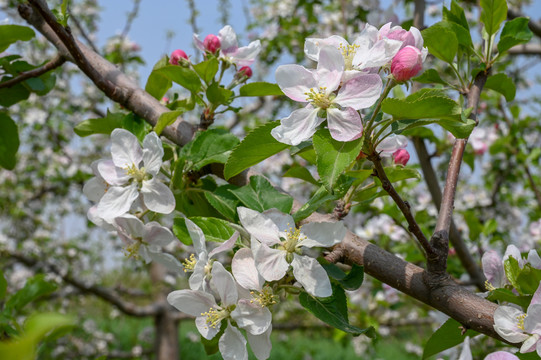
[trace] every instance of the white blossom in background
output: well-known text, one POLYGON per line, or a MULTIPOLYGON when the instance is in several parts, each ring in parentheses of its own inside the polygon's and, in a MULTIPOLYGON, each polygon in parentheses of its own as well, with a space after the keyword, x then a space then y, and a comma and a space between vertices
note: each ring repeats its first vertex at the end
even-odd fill
POLYGON ((332 295, 331 284, 326 272, 316 259, 302 254, 302 247, 330 247, 342 241, 346 234, 346 229, 342 222, 331 223, 327 222, 318 223, 313 222, 296 229, 294 220, 289 214, 285 214, 275 209, 268 210, 263 213, 239 206, 238 211, 240 222, 252 237, 251 246, 257 269, 263 278, 268 281, 275 281, 284 278, 291 265, 295 278, 309 294, 319 297, 327 297, 332 295))

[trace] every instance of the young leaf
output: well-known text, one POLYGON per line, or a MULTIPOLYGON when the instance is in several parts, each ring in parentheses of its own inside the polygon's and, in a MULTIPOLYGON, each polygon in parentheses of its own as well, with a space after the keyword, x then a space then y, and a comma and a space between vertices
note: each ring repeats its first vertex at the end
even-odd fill
POLYGON ((223 130, 217 129, 212 129, 199 133, 192 143, 186 155, 187 160, 192 161, 191 170, 197 170, 206 165, 212 163, 226 163, 231 152, 239 143, 238 138, 234 135, 223 130))
POLYGON ((168 65, 152 71, 159 75, 161 75, 167 79, 176 83, 180 85, 188 90, 193 93, 198 92, 201 87, 201 82, 199 76, 192 70, 180 66, 172 65, 168 65))
POLYGON ((349 272, 350 273, 346 273, 333 263, 329 263, 327 264, 322 264, 327 273, 329 277, 337 281, 344 289, 352 291, 358 289, 362 284, 364 280, 364 267, 354 264, 349 272))
POLYGON ((515 85, 513 81, 510 77, 503 73, 499 73, 491 76, 488 78, 485 84, 485 88, 493 90, 503 95, 508 102, 512 101, 515 97, 516 93, 516 89, 515 85))
MULTIPOLYGON (((189 219, 201 228, 205 236, 206 241, 219 242, 223 242, 229 239, 233 235, 234 231, 229 222, 221 219, 208 217, 190 217, 189 219)), ((174 218, 173 232, 180 241, 186 245, 191 245, 193 242, 186 227, 185 218, 174 218)))
POLYGON ((205 191, 205 196, 208 202, 219 212, 230 221, 237 221, 237 210, 236 210, 240 203, 236 196, 233 195, 229 190, 237 188, 234 185, 228 184, 227 185, 221 186, 217 188, 213 191, 205 191))
POLYGON ((529 18, 519 17, 505 23, 505 24, 501 33, 499 42, 497 46, 499 52, 501 53, 508 50, 513 46, 529 42, 533 35, 531 31, 528 26, 529 18))
POLYGON ((264 82, 254 82, 245 85, 240 88, 239 92, 241 96, 278 96, 284 95, 282 91, 278 85, 270 83, 264 82))
POLYGON ((27 280, 24 287, 16 293, 6 302, 5 307, 5 311, 10 311, 14 310, 17 311, 23 308, 24 306, 40 297, 51 293, 56 290, 56 285, 50 282, 44 281, 44 274, 38 274, 27 280))
POLYGON ((194 65, 194 68, 197 73, 207 84, 211 83, 219 68, 219 62, 215 57, 211 57, 210 59, 202 62, 198 64, 194 65))
POLYGON ((450 64, 452 64, 458 49, 458 40, 455 32, 444 26, 436 24, 422 31, 422 35, 424 40, 424 45, 428 48, 429 52, 438 58, 450 64))
POLYGON ((446 86, 449 84, 441 78, 439 72, 434 69, 426 69, 421 75, 412 79, 414 81, 424 83, 430 83, 441 84, 446 86))
POLYGON ((224 175, 225 179, 229 179, 246 169, 291 146, 277 141, 269 132, 281 123, 276 121, 270 122, 256 128, 249 133, 245 137, 236 148, 234 148, 225 166, 224 175))
POLYGON ((226 105, 231 102, 231 98, 234 94, 232 91, 219 85, 218 83, 214 82, 208 88, 206 92, 207 97, 209 101, 213 104, 218 105, 226 105))
POLYGON ((16 163, 16 154, 19 147, 19 143, 18 128, 16 124, 6 113, 0 112, 0 166, 6 169, 11 170, 15 167, 16 163))
POLYGON ((185 112, 182 110, 176 110, 178 111, 174 111, 166 112, 161 114, 154 129, 157 135, 160 135, 164 128, 174 123, 178 117, 179 116, 183 114, 185 112))
POLYGON ((488 297, 487 295, 487 300, 494 301, 503 301, 515 304, 520 306, 524 309, 527 309, 531 301, 532 296, 527 296, 515 295, 512 291, 507 289, 500 288, 489 292, 488 297))
POLYGON ((0 53, 6 50, 9 46, 17 41, 29 41, 35 36, 35 32, 30 28, 25 26, 17 25, 0 25, 0 53))
POLYGON ((156 63, 149 77, 145 86, 145 91, 152 95, 155 99, 161 100, 166 93, 172 86, 172 81, 166 76, 157 72, 157 70, 164 67, 169 66, 169 64, 166 56, 164 56, 156 63))
POLYGON ((230 189, 229 191, 233 194, 246 206, 254 210, 261 212, 274 208, 275 208, 284 213, 290 213, 293 203, 293 198, 276 190, 264 177, 258 175, 256 176, 251 176, 249 184, 237 189, 230 189))
POLYGON ((481 0, 480 2, 481 10, 480 21, 485 25, 485 29, 488 35, 492 35, 496 33, 499 29, 500 25, 506 18, 508 9, 506 0, 481 0))
POLYGON ((462 343, 466 336, 473 337, 480 334, 472 330, 468 330, 463 333, 463 328, 460 323, 453 319, 448 319, 430 338, 425 346, 422 358, 423 360, 428 358, 433 355, 462 343))
POLYGON ((421 176, 419 172, 415 169, 409 167, 392 166, 386 167, 384 169, 387 176, 392 183, 408 179, 414 179, 421 180, 421 176))
MULTIPOLYGON (((30 92, 27 88, 23 83, 19 83, 9 88, 0 88, 0 106, 9 107, 21 101, 26 100, 30 96, 30 92)), ((10 78, 4 77, 5 80, 9 80, 10 78)))
POLYGON ((339 176, 344 172, 360 153, 362 146, 362 140, 358 139, 350 142, 342 142, 334 140, 331 135, 328 129, 321 129, 314 134, 313 139, 314 148, 317 155, 317 169, 323 183, 328 189, 332 193, 339 176))
POLYGON ((109 135, 113 130, 117 128, 121 128, 123 121, 127 114, 119 113, 111 113, 108 109, 106 117, 100 118, 88 119, 81 122, 74 127, 74 131, 79 137, 84 137, 95 134, 105 134, 109 135))
POLYGON ((442 119, 459 120, 462 110, 460 105, 450 98, 442 96, 426 96, 413 101, 412 102, 410 96, 404 100, 389 98, 385 99, 382 104, 382 111, 393 116, 393 118, 397 120, 404 119, 442 119))
POLYGON ((286 171, 283 175, 283 177, 288 177, 297 178, 313 184, 319 186, 318 180, 317 182, 312 175, 305 167, 297 165, 294 165, 286 171))

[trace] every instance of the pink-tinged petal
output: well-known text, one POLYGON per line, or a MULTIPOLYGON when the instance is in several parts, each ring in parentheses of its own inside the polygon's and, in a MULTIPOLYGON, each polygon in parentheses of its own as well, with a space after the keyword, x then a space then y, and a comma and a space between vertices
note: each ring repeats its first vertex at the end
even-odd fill
POLYGON ((259 40, 257 40, 252 42, 247 46, 239 48, 233 53, 230 55, 233 59, 234 63, 241 67, 244 66, 250 66, 255 60, 257 56, 261 50, 261 45, 259 40))
POLYGON ((527 311, 527 316, 524 322, 524 329, 527 333, 541 335, 541 304, 536 304, 532 305, 530 304, 527 311))
POLYGON ((363 128, 361 118, 357 111, 350 107, 343 110, 335 108, 329 108, 327 111, 328 128, 333 139, 344 142, 351 141, 359 138, 362 136, 363 128))
POLYGON ((359 36, 354 40, 353 44, 358 46, 357 51, 365 52, 369 50, 378 40, 378 29, 375 27, 367 23, 359 36))
POLYGON ((338 49, 342 46, 346 46, 350 44, 344 39, 340 36, 336 35, 333 35, 325 39, 319 38, 308 38, 305 40, 304 51, 307 57, 312 60, 317 62, 319 58, 320 51, 323 46, 332 46, 338 49))
POLYGON ((277 226, 280 232, 281 236, 285 237, 285 232, 290 229, 295 227, 295 222, 292 216, 288 214, 283 213, 275 208, 264 211, 263 214, 272 220, 277 226))
POLYGON ((268 308, 259 306, 250 302, 247 298, 239 301, 235 310, 231 313, 231 317, 237 322, 238 327, 244 329, 248 332, 254 335, 259 335, 265 332, 271 324, 272 316, 268 308))
POLYGON ((533 250, 530 250, 528 254, 527 261, 532 267, 537 269, 541 269, 541 259, 539 255, 536 250, 532 249, 533 250))
POLYGON ((226 241, 224 242, 220 245, 212 250, 209 254, 209 259, 212 258, 216 254, 231 250, 234 247, 235 243, 239 236, 239 234, 236 230, 233 235, 226 241))
POLYGON ((193 38, 194 44, 198 49, 204 52, 206 51, 203 41, 200 40, 198 34, 193 34, 193 38))
POLYGON ((337 89, 340 84, 344 67, 344 58, 341 52, 336 47, 330 46, 325 46, 320 49, 318 66, 317 67, 318 86, 326 88, 327 95, 337 89))
POLYGON ((458 359, 459 360, 472 360, 472 354, 470 348, 469 337, 467 336, 464 341, 463 344, 462 350, 458 359))
POLYGON ((230 25, 226 25, 219 31, 218 36, 221 46, 222 51, 227 54, 235 52, 238 49, 237 36, 236 34, 230 25))
POLYGON ((513 257, 518 262, 520 267, 522 268, 524 264, 524 259, 523 261, 522 256, 519 249, 514 245, 509 245, 507 248, 503 257, 503 262, 505 262, 509 257, 513 257))
POLYGON ((326 272, 316 259, 305 256, 294 254, 294 258, 291 264, 293 268, 293 274, 295 278, 309 294, 318 297, 328 297, 332 295, 332 290, 330 281, 326 272))
POLYGON ((248 353, 246 347, 246 340, 239 330, 232 326, 228 321, 227 327, 223 335, 219 341, 219 346, 220 352, 224 360, 248 360, 248 353))
POLYGON ((252 249, 257 269, 263 278, 268 281, 274 281, 279 280, 284 277, 289 267, 289 265, 286 260, 286 252, 283 250, 270 249, 267 245, 258 243, 255 239, 252 242, 252 249))
POLYGON ((103 160, 98 163, 97 168, 101 177, 109 184, 114 186, 123 185, 130 179, 125 170, 116 166, 115 165, 112 160, 103 160))
POLYGON ((181 274, 183 267, 181 263, 172 255, 167 253, 148 251, 148 255, 153 261, 162 265, 169 271, 179 274, 181 274))
POLYGON ((370 107, 379 99, 383 85, 380 76, 375 74, 361 74, 344 84, 344 85, 340 90, 333 102, 343 107, 351 107, 358 110, 370 107))
POLYGON ((347 230, 343 223, 343 222, 313 222, 302 226, 299 238, 305 238, 297 244, 298 246, 313 247, 330 247, 342 241, 346 235, 347 230))
POLYGON ((105 193, 108 187, 107 183, 101 178, 93 177, 84 184, 83 191, 84 195, 91 201, 98 202, 105 193))
POLYGON ((270 246, 281 243, 279 229, 273 221, 265 215, 251 209, 243 207, 238 207, 237 209, 240 221, 244 228, 254 237, 258 240, 270 246))
POLYGON ((211 307, 216 309, 217 305, 213 296, 207 292, 188 290, 177 290, 168 294, 167 299, 168 303, 180 311, 189 315, 196 317, 200 317, 202 313, 207 312, 211 307))
POLYGON ((115 218, 114 222, 119 226, 121 231, 128 235, 133 239, 142 237, 144 233, 144 225, 142 221, 133 215, 129 214, 125 214, 115 218))
POLYGON ((532 334, 534 335, 529 336, 523 343, 520 349, 520 353, 527 353, 532 352, 536 349, 538 340, 539 341, 540 336, 537 334, 532 334))
POLYGON ((141 190, 141 194, 143 195, 143 201, 145 205, 149 210, 160 213, 164 214, 168 214, 172 212, 175 208, 175 199, 173 194, 170 188, 165 185, 155 178, 150 179, 152 180, 144 180, 141 190))
POLYGON ((185 218, 185 223, 188 231, 192 240, 195 251, 198 256, 203 253, 207 254, 206 245, 206 240, 203 232, 197 225, 187 218, 185 218))
POLYGON ((401 49, 402 42, 395 40, 385 39, 376 42, 367 52, 357 51, 352 63, 360 69, 371 68, 378 68, 389 63, 396 54, 401 49))
POLYGON ((210 340, 212 339, 219 333, 221 325, 221 320, 220 323, 216 325, 218 326, 212 327, 208 326, 206 317, 198 316, 195 321, 195 324, 197 328, 200 333, 205 339, 210 340))
POLYGON ((539 341, 537 342, 536 351, 539 357, 540 356, 541 358, 541 341, 539 341))
POLYGON ((417 28, 412 26, 413 27, 410 27, 409 31, 412 35, 414 39, 414 46, 421 50, 423 49, 424 41, 422 36, 420 32, 417 28))
POLYGON ((107 219, 112 219, 128 212, 132 205, 139 195, 136 184, 132 184, 126 187, 122 187, 114 186, 109 188, 105 195, 101 198, 97 208, 100 217, 107 219))
POLYGON ((506 282, 506 277, 504 272, 502 260, 496 251, 490 250, 483 254, 482 259, 482 266, 484 274, 487 279, 489 283, 496 287, 502 287, 506 282))
POLYGON ((161 141, 155 132, 150 132, 145 138, 143 142, 143 161, 144 167, 146 172, 154 176, 159 172, 162 164, 162 160, 164 153, 163 147, 161 141))
POLYGON ((275 74, 276 82, 284 93, 287 96, 293 100, 301 102, 307 102, 307 96, 305 95, 312 87, 317 89, 318 84, 313 72, 299 65, 293 64, 286 65, 282 65, 278 67, 275 74))
POLYGON ((264 360, 269 358, 272 347, 272 344, 270 340, 270 336, 272 331, 272 323, 267 330, 263 334, 259 335, 253 335, 248 332, 246 334, 248 342, 254 354, 258 360, 264 360))
POLYGON ((513 354, 503 351, 499 351, 487 355, 484 359, 485 360, 519 360, 519 358, 513 354))
POLYGON ((112 143, 111 148, 112 160, 116 166, 122 168, 134 165, 138 167, 142 159, 142 150, 137 138, 130 132, 126 130, 117 128, 111 134, 112 143))
POLYGON ((530 303, 530 306, 538 304, 541 304, 541 281, 537 289, 533 295, 532 299, 530 303))
POLYGON ((293 111, 290 116, 281 120, 281 125, 271 130, 272 135, 277 141, 291 145, 297 145, 306 140, 311 138, 320 124, 325 120, 317 116, 318 109, 308 105, 307 107, 293 111))
POLYGON ((518 317, 525 315, 522 311, 513 307, 507 306, 500 306, 495 310, 494 317, 494 328, 496 332, 506 340, 512 343, 517 343, 522 342, 528 338, 528 335, 524 334, 520 328, 518 328, 518 317))
POLYGON ((257 270, 252 252, 252 249, 244 248, 236 252, 232 260, 232 272, 238 284, 242 287, 248 290, 256 290, 261 291, 264 283, 264 280, 257 270))
POLYGON ((157 222, 153 222, 147 223, 144 227, 143 241, 149 244, 154 245, 161 246, 165 246, 172 242, 176 239, 172 232, 167 228, 161 225, 157 222))
POLYGON ((226 270, 220 262, 214 262, 212 268, 211 275, 212 273, 212 281, 220 298, 222 303, 228 306, 237 303, 238 297, 238 293, 235 281, 231 273, 226 270))
POLYGON ((385 157, 390 157, 395 152, 399 149, 406 148, 408 140, 406 136, 392 134, 379 143, 376 148, 376 151, 380 153, 380 156, 385 157))

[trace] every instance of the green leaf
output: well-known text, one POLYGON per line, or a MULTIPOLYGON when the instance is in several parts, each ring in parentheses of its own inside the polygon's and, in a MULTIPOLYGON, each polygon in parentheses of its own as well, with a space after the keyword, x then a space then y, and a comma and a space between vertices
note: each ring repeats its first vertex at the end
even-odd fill
POLYGON ((452 64, 458 49, 458 40, 455 32, 440 24, 436 24, 422 31, 422 35, 424 40, 424 45, 428 48, 429 52, 438 58, 450 64, 452 64))
POLYGON ((16 124, 6 113, 0 112, 0 165, 6 169, 11 170, 15 167, 16 163, 16 155, 19 147, 19 143, 18 128, 16 124))
POLYGON ((142 143, 145 137, 151 130, 151 125, 147 123, 144 119, 137 115, 133 113, 128 113, 130 114, 126 114, 122 120, 122 128, 129 131, 136 136, 141 143, 142 143))
POLYGON ((224 172, 224 176, 226 180, 238 174, 244 170, 252 166, 285 149, 291 146, 277 141, 270 133, 272 129, 281 124, 277 120, 258 127, 251 131, 240 143, 232 152, 225 166, 224 172))
POLYGON ((463 329, 462 325, 454 319, 448 319, 440 328, 433 333, 425 346, 422 359, 426 359, 431 356, 462 343, 466 336, 473 337, 480 334, 472 330, 467 330, 464 334, 462 333, 463 329))
POLYGON ((358 156, 362 147, 362 139, 358 139, 350 142, 342 142, 334 140, 331 135, 328 129, 321 129, 314 134, 313 139, 314 148, 317 155, 317 169, 321 180, 331 193, 332 193, 339 176, 343 173, 358 156))
POLYGON ((214 78, 219 68, 219 62, 215 57, 211 57, 211 58, 198 64, 194 65, 194 68, 198 75, 204 80, 206 84, 210 84, 214 78))
POLYGON ((160 75, 171 81, 175 82, 188 90, 193 93, 197 93, 201 87, 201 82, 199 77, 196 72, 190 69, 179 66, 171 65, 167 65, 152 71, 159 75, 160 75))
POLYGON ((2 270, 0 268, 0 301, 1 301, 5 298, 7 290, 7 282, 5 278, 2 270))
POLYGON ((234 185, 228 184, 227 185, 221 186, 217 188, 213 191, 205 191, 205 196, 207 200, 213 207, 230 221, 236 221, 237 217, 237 210, 236 210, 240 203, 236 196, 233 195, 229 190, 237 188, 234 185))
POLYGON ((469 239, 473 242, 478 240, 481 233, 483 229, 483 227, 478 217, 474 211, 473 210, 469 210, 465 212, 464 213, 464 219, 466 222, 468 226, 469 230, 469 239))
POLYGON ((390 115, 392 115, 395 120, 408 119, 439 119, 460 120, 462 109, 458 103, 448 97, 440 96, 426 96, 412 101, 410 96, 404 100, 389 98, 385 99, 382 103, 382 111, 390 115))
POLYGON ((358 289, 362 284, 364 280, 364 268, 354 263, 349 273, 346 273, 340 269, 337 265, 332 263, 322 264, 327 273, 330 277, 338 282, 344 289, 352 291, 358 289))
MULTIPOLYGON (((15 85, 8 88, 0 88, 0 106, 9 107, 21 101, 26 100, 30 96, 30 92, 27 88, 23 83, 19 83, 15 85)), ((3 79, 8 80, 4 77, 3 79)))
POLYGON ((356 336, 363 334, 366 334, 367 336, 374 337, 374 329, 371 327, 363 329, 350 325, 347 316, 347 302, 344 290, 339 286, 335 284, 332 284, 333 293, 331 297, 325 298, 317 298, 303 291, 299 296, 300 304, 315 316, 324 322, 338 329, 356 336))
POLYGON ((421 75, 412 79, 414 81, 422 83, 430 83, 441 84, 446 86, 449 84, 441 78, 439 72, 434 69, 426 69, 421 75))
POLYGON ((480 21, 485 25, 485 29, 488 35, 492 35, 496 33, 499 29, 500 25, 507 17, 507 11, 508 9, 506 0, 481 0, 480 2, 481 10, 480 21))
POLYGON ((393 166, 385 167, 384 169, 387 176, 392 183, 408 179, 414 179, 421 180, 421 176, 419 172, 415 169, 407 167, 393 166))
POLYGON ((222 129, 212 129, 198 133, 196 137, 192 142, 186 155, 187 160, 191 161, 192 163, 189 167, 190 170, 198 170, 204 166, 211 163, 226 163, 232 151, 239 143, 238 137, 222 129))
POLYGON ((240 96, 279 96, 284 95, 282 91, 278 85, 270 83, 264 82, 253 82, 242 86, 239 91, 240 96))
POLYGON ((367 179, 374 173, 372 169, 360 169, 362 170, 347 171, 345 175, 353 177, 357 179, 359 184, 363 182, 367 179))
POLYGON ((0 53, 6 50, 9 46, 17 41, 29 41, 35 36, 35 32, 30 28, 25 26, 15 25, 0 25, 0 53))
POLYGON ((166 56, 164 56, 156 63, 149 77, 145 86, 145 91, 151 95, 158 100, 162 100, 161 99, 172 86, 172 81, 166 76, 158 72, 157 70, 170 65, 166 56))
POLYGON ((512 47, 517 45, 526 43, 530 41, 533 35, 531 31, 528 26, 529 18, 519 17, 507 22, 506 22, 500 35, 500 39, 497 48, 500 53, 506 51, 512 47))
POLYGON ((44 281, 44 274, 38 274, 27 280, 25 286, 11 297, 6 303, 5 308, 8 311, 17 311, 21 309, 26 305, 42 296, 49 294, 56 290, 56 285, 50 282, 44 281))
POLYGON ((498 224, 496 220, 494 219, 490 219, 484 224, 483 229, 483 234, 486 236, 488 236, 494 233, 497 229, 498 224))
POLYGON ((88 119, 81 122, 74 127, 74 131, 79 137, 84 137, 95 134, 104 134, 109 135, 114 129, 122 127, 123 121, 127 114, 121 113, 111 113, 108 109, 106 117, 100 118, 88 119))
POLYGON ((519 296, 515 295, 512 291, 507 289, 500 288, 489 292, 488 297, 487 295, 487 300, 494 301, 503 301, 515 304, 520 306, 524 309, 527 309, 531 301, 532 296, 523 296, 519 295, 519 296))
POLYGON ((320 185, 318 182, 305 167, 297 165, 294 165, 288 169, 283 175, 283 177, 286 177, 297 178, 313 184, 318 186, 320 185))
MULTIPOLYGON (((206 241, 219 242, 226 242, 235 232, 228 222, 221 219, 209 217, 190 217, 189 220, 193 221, 204 233, 206 241)), ((186 227, 185 218, 175 218, 173 225, 173 232, 180 241, 186 245, 191 245, 193 242, 186 227)))
POLYGON ((256 175, 250 177, 250 183, 237 189, 228 190, 232 193, 248 208, 261 212, 274 208, 286 214, 290 212, 293 204, 293 198, 276 190, 263 176, 256 175))
POLYGON ((499 73, 491 76, 488 78, 485 84, 485 88, 493 90, 498 92, 503 95, 508 102, 514 100, 516 93, 516 88, 514 83, 512 79, 503 73, 499 73))
POLYGON ((162 113, 159 118, 156 125, 155 125, 154 130, 158 136, 159 135, 160 135, 164 128, 174 123, 178 117, 179 116, 183 114, 185 112, 182 110, 176 110, 178 111, 173 111, 162 113))
POLYGON ((517 289, 521 294, 534 294, 538 287, 541 281, 541 270, 535 268, 531 266, 528 262, 520 271, 516 279, 516 282, 518 286, 517 289))
POLYGON ((230 90, 219 85, 218 83, 214 82, 208 88, 206 92, 207 97, 209 101, 213 104, 218 105, 226 105, 230 103, 233 95, 235 94, 230 90))
POLYGON ((522 294, 520 287, 517 281, 517 279, 519 275, 521 270, 518 261, 520 259, 515 259, 515 258, 511 256, 509 257, 504 262, 504 268, 506 276, 513 287, 522 294))
POLYGON ((459 25, 465 29, 469 32, 469 25, 463 9, 455 0, 452 0, 450 10, 444 7, 443 10, 443 19, 448 21, 459 25))

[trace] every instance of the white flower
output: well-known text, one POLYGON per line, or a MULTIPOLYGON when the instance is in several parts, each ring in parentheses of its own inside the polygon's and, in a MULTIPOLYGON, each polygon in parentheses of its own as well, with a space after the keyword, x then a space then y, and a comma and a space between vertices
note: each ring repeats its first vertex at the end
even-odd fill
MULTIPOLYGON (((519 360, 518 357, 508 352, 502 351, 497 351, 499 352, 494 352, 487 355, 483 360, 519 360)), ((458 359, 459 360, 473 360, 472 354, 470 349, 470 345, 469 336, 467 336, 464 341, 462 350, 458 359)))
MULTIPOLYGON (((110 186, 103 178, 100 174, 98 170, 98 165, 99 161, 94 161, 91 165, 92 170, 95 176, 85 183, 83 190, 84 195, 91 201, 98 203, 108 190, 110 186)), ((112 224, 112 218, 107 221, 99 216, 98 209, 97 210, 98 205, 97 204, 88 209, 87 215, 88 219, 96 225, 109 231, 115 230, 115 228, 112 224)))
POLYGON ((382 157, 391 157, 393 153, 400 149, 403 149, 407 147, 407 143, 408 141, 406 136, 393 134, 384 139, 377 145, 376 150, 380 155, 382 157))
POLYGON ((128 245, 126 249, 129 256, 141 256, 147 264, 153 260, 163 265, 169 270, 176 272, 180 272, 182 266, 176 258, 169 254, 161 252, 161 248, 173 242, 176 238, 169 229, 162 226, 158 223, 154 221, 146 224, 136 217, 130 214, 125 215, 115 218, 114 222, 117 228, 118 233, 122 240, 128 245))
POLYGON ((229 239, 208 253, 206 247, 206 239, 201 229, 190 220, 186 218, 185 223, 193 243, 195 254, 192 254, 184 263, 184 272, 193 271, 193 273, 189 279, 189 285, 192 290, 200 290, 209 291, 209 283, 213 262, 212 258, 218 254, 232 249, 240 233, 236 232, 229 239))
POLYGON ((223 320, 227 321, 227 326, 219 342, 219 349, 224 359, 248 359, 248 354, 246 348, 246 340, 237 328, 231 325, 230 319, 234 320, 239 327, 247 331, 248 340, 258 359, 265 359, 270 353, 270 344, 269 340, 271 325, 271 316, 269 311, 265 312, 260 306, 255 306, 248 301, 238 298, 237 285, 232 275, 224 269, 223 265, 217 262, 212 269, 212 282, 220 300, 219 305, 215 300, 214 296, 206 292, 198 290, 180 290, 171 292, 167 297, 167 301, 180 311, 196 317, 196 326, 203 337, 209 340, 215 337, 220 330, 223 320))
POLYGON ((134 201, 141 195, 143 204, 151 211, 166 214, 171 213, 175 207, 175 200, 171 190, 157 179, 162 163, 162 159, 164 152, 161 141, 154 131, 144 138, 142 150, 136 137, 128 131, 123 129, 116 129, 111 133, 112 144, 111 148, 112 160, 103 160, 98 163, 98 170, 100 175, 110 186, 105 194, 101 197, 97 209, 99 216, 105 219, 111 219, 119 216, 129 211, 134 201))
POLYGON ((331 284, 326 272, 316 259, 301 254, 302 247, 330 247, 342 241, 346 234, 346 229, 341 222, 331 223, 309 223, 298 229, 294 228, 295 224, 293 219, 290 215, 282 213, 275 209, 268 210, 262 214, 247 208, 238 207, 239 220, 252 237, 252 249, 257 269, 264 279, 268 281, 275 281, 283 278, 291 265, 295 279, 300 283, 309 294, 319 297, 327 297, 332 295, 331 284))
POLYGON ((325 46, 320 50, 317 70, 309 70, 300 65, 292 64, 279 66, 276 72, 276 81, 286 96, 298 102, 308 103, 305 108, 293 111, 290 116, 281 120, 281 125, 273 129, 271 133, 278 141, 292 145, 297 145, 301 142, 308 139, 315 133, 316 129, 326 118, 331 136, 338 141, 351 141, 362 136, 363 127, 361 118, 357 111, 369 107, 375 103, 380 95, 382 87, 381 77, 375 74, 361 74, 341 85, 342 77, 344 70, 344 59, 338 50, 331 46, 325 46))

